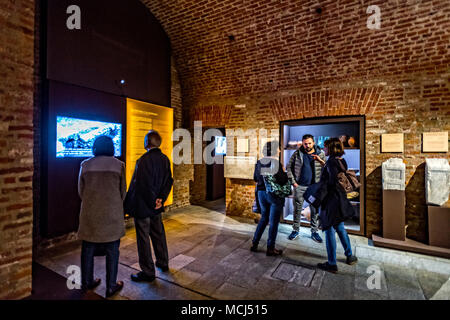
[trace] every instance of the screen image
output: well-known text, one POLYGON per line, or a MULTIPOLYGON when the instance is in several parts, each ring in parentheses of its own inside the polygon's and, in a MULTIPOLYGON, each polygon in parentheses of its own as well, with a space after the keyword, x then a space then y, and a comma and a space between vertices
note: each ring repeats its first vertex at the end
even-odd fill
POLYGON ((109 136, 113 139, 116 157, 121 156, 122 124, 90 120, 79 119, 67 117, 57 116, 56 157, 60 158, 67 157, 93 157, 92 148, 93 144, 96 137, 103 135, 109 136))
POLYGON ((218 155, 225 155, 226 153, 226 137, 222 136, 215 136, 215 154, 218 155))

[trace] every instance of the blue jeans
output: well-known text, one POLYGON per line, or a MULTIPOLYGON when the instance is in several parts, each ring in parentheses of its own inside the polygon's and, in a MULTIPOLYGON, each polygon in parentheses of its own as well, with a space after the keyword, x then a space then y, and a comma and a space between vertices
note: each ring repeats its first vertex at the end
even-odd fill
POLYGON ((342 245, 345 251, 345 256, 350 257, 352 254, 350 240, 344 226, 343 221, 336 226, 332 226, 326 230, 324 230, 326 238, 326 246, 328 258, 328 265, 336 265, 336 245, 335 232, 337 232, 340 239, 342 245))
POLYGON ((119 257, 120 251, 119 253, 120 240, 107 243, 95 243, 84 241, 82 241, 81 262, 81 270, 82 286, 88 286, 93 283, 94 279, 94 256, 99 252, 103 252, 99 254, 101 255, 106 254, 106 285, 107 289, 109 289, 116 285, 118 270, 119 257))
POLYGON ((274 248, 278 230, 279 223, 284 203, 284 199, 278 198, 265 191, 258 191, 258 196, 261 208, 261 218, 258 224, 254 235, 253 242, 254 246, 258 244, 267 225, 269 223, 269 233, 268 237, 267 248, 274 248))

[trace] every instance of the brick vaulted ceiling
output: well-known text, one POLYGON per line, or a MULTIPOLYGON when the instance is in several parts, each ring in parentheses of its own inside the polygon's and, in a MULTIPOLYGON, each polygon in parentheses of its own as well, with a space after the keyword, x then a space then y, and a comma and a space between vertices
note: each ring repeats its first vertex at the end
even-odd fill
POLYGON ((265 93, 333 82, 337 83, 351 79, 368 80, 433 69, 447 70, 450 64, 450 0, 436 1, 414 0, 353 1, 333 0, 324 1, 276 0, 201 0, 197 1, 179 0, 141 0, 162 24, 170 39, 186 102, 204 97, 218 97, 222 98, 265 93), (382 23, 380 31, 367 29, 368 5, 380 5, 382 23))

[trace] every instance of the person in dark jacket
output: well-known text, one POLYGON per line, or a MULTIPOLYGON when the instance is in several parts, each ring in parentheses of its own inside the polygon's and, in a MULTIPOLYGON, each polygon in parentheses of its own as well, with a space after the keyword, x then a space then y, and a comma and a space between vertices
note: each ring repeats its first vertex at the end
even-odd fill
POLYGON ((143 281, 152 282, 155 278, 155 266, 152 257, 149 235, 154 249, 156 260, 156 266, 163 271, 168 271, 168 251, 165 232, 162 220, 161 213, 164 212, 164 204, 170 193, 173 183, 170 161, 167 156, 162 153, 159 147, 162 141, 161 137, 157 131, 151 129, 145 138, 144 146, 148 151, 138 159, 128 193, 132 199, 126 199, 126 206, 132 208, 127 210, 134 218, 136 232, 139 262, 140 267, 142 271, 136 274, 131 274, 131 279, 138 282, 143 281), (130 201, 132 205, 127 205, 130 201))
POLYGON ((114 157, 114 147, 113 140, 107 136, 101 136, 96 138, 93 144, 93 151, 94 157, 81 162, 78 184, 78 192, 82 201, 81 205, 78 234, 78 238, 82 240, 81 263, 82 289, 93 289, 101 283, 100 279, 94 280, 94 256, 99 252, 106 256, 106 296, 110 297, 123 288, 123 281, 116 282, 118 271, 120 238, 125 235, 125 227, 123 207, 123 202, 126 193, 125 164, 114 157))
POLYGON ((279 155, 280 152, 277 141, 268 141, 264 147, 263 152, 263 158, 256 162, 254 174, 254 181, 257 182, 258 197, 261 209, 261 217, 256 229, 252 242, 253 244, 250 250, 256 253, 259 242, 266 227, 269 223, 269 231, 266 255, 269 256, 274 256, 281 255, 282 251, 275 248, 276 237, 277 237, 279 223, 285 200, 273 194, 266 191, 263 175, 270 174, 274 176, 276 183, 283 185, 287 183, 288 179, 287 175, 283 170, 282 164, 279 160, 279 155), (277 152, 272 153, 272 149, 275 149, 275 145, 277 152), (272 154, 278 156, 278 157, 271 156, 272 154))
MULTIPOLYGON (((301 215, 304 199, 303 195, 309 186, 319 181, 323 165, 325 164, 325 154, 315 143, 314 138, 311 134, 307 134, 302 137, 302 143, 299 148, 293 153, 287 166, 287 174, 294 188, 294 218, 293 229, 291 233, 288 237, 289 240, 293 240, 297 239, 299 235, 301 215)), ((322 243, 322 239, 318 233, 318 214, 316 209, 312 206, 310 206, 311 217, 310 221, 311 231, 311 237, 315 242, 322 243)))
POLYGON ((344 153, 344 148, 342 142, 337 138, 333 138, 324 142, 324 149, 326 156, 329 156, 321 175, 321 182, 326 183, 327 187, 327 192, 325 197, 322 202, 319 217, 322 229, 325 233, 328 261, 324 263, 319 263, 318 268, 335 273, 338 271, 336 260, 336 245, 335 232, 337 232, 345 252, 346 260, 347 264, 352 265, 356 263, 357 259, 352 253, 350 240, 344 226, 344 222, 349 215, 351 215, 353 209, 348 199, 345 191, 338 183, 337 177, 338 173, 346 171, 348 167, 346 161, 341 157, 344 153))

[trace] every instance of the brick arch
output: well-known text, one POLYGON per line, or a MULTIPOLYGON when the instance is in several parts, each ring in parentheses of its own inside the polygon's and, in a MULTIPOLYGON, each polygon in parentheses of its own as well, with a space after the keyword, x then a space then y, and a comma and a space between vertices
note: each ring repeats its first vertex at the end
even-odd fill
POLYGON ((365 88, 333 89, 313 91, 270 100, 269 105, 274 118, 278 121, 315 117, 350 115, 369 115, 374 113, 377 107, 384 89, 383 87, 369 87, 365 88))
POLYGON ((202 125, 210 127, 219 126, 225 126, 229 121, 233 106, 229 105, 222 106, 216 105, 210 106, 204 106, 191 109, 190 119, 192 120, 191 123, 193 126, 193 121, 202 121, 202 125))

